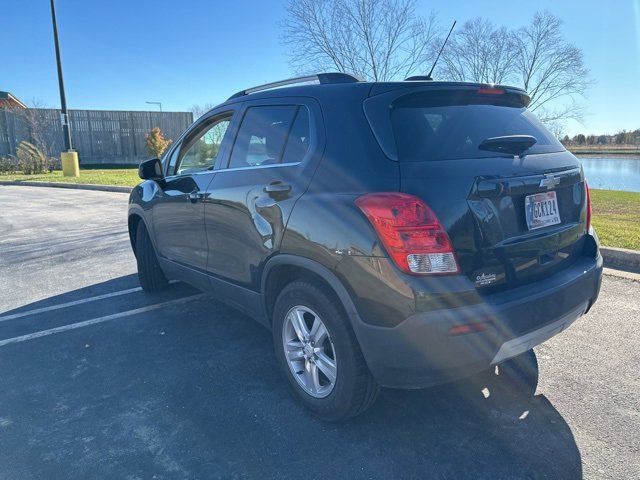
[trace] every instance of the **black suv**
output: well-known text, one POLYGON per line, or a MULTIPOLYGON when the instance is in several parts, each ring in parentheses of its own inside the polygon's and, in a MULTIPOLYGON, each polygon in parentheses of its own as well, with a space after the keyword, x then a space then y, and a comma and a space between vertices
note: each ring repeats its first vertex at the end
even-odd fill
POLYGON ((359 414, 372 404, 380 387, 421 388, 473 375, 499 375, 534 392, 538 376, 533 347, 558 333, 590 309, 598 295, 603 270, 597 237, 591 226, 589 192, 580 163, 527 111, 528 93, 514 87, 419 80, 377 83, 363 82, 347 74, 327 73, 273 83, 239 92, 197 120, 171 145, 162 160, 152 159, 140 165, 141 183, 131 192, 128 224, 143 289, 154 292, 167 286, 167 279, 178 279, 208 291, 271 328, 277 358, 298 399, 322 418, 336 421, 359 414))

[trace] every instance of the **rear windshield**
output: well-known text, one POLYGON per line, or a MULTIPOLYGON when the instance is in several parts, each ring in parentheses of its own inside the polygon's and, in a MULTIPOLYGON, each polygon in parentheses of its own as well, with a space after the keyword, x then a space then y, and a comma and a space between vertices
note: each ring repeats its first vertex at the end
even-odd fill
POLYGON ((479 95, 474 92, 428 92, 403 96, 391 105, 391 120, 399 161, 415 161, 494 157, 508 154, 478 149, 480 143, 487 138, 511 135, 531 135, 537 139, 537 143, 527 151, 527 154, 545 153, 563 151, 563 146, 522 104, 519 99, 507 94, 479 95))

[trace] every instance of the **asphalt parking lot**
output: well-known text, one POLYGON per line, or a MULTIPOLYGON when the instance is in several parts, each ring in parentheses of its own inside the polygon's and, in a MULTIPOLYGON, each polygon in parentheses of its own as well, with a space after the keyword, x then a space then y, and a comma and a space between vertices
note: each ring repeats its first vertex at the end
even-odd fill
POLYGON ((277 370, 269 332, 241 314, 184 285, 176 284, 160 296, 140 292, 126 230, 126 194, 32 187, 0 186, 0 479, 125 478, 129 479, 234 478, 591 478, 640 478, 640 282, 606 276, 599 301, 590 314, 559 336, 538 348, 541 382, 534 398, 485 396, 465 382, 424 391, 383 391, 375 406, 364 415, 344 425, 325 424, 310 416, 287 392, 285 381, 277 370))

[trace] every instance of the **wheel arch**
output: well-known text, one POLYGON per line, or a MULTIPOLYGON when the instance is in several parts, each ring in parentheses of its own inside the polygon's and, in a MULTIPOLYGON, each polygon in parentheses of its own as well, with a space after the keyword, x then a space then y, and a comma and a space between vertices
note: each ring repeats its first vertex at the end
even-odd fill
POLYGON ((134 210, 129 212, 128 219, 128 233, 131 247, 135 255, 136 252, 136 246, 137 234, 138 226, 142 223, 147 231, 153 243, 154 243, 150 229, 145 218, 144 212, 134 210))
POLYGON ((261 289, 263 301, 263 308, 270 324, 272 320, 273 309, 279 292, 289 283, 295 280, 307 278, 315 281, 323 285, 329 294, 333 296, 344 310, 353 326, 360 321, 356 308, 348 292, 336 275, 323 265, 311 259, 294 255, 280 254, 271 258, 265 266, 261 281, 261 289))
POLYGON ((140 221, 143 221, 141 216, 135 213, 128 215, 128 232, 131 246, 135 255, 136 247, 136 243, 137 229, 140 221))

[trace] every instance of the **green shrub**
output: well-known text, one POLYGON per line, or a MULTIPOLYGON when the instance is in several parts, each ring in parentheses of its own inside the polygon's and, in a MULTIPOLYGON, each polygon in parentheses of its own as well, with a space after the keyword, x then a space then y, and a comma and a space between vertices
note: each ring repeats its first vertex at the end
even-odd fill
POLYGON ((49 162, 48 167, 49 171, 58 171, 62 169, 61 164, 61 159, 58 157, 49 157, 49 162))
POLYGON ((20 171, 20 162, 16 157, 12 156, 6 157, 0 157, 0 174, 14 174, 20 171))

